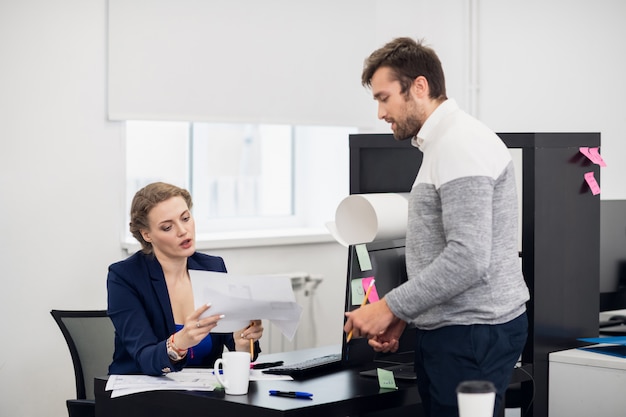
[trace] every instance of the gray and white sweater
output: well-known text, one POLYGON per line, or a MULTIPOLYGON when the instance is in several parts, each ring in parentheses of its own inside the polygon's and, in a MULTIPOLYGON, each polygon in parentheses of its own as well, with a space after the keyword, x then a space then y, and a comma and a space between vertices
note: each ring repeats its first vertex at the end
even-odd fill
POLYGON ((388 293, 385 298, 392 312, 403 320, 414 323, 418 328, 429 330, 451 325, 496 324, 508 322, 524 312, 529 292, 522 275, 518 247, 518 210, 514 168, 510 152, 498 136, 479 121, 459 109, 455 101, 450 99, 442 103, 429 117, 412 143, 423 152, 423 161, 409 197, 409 213, 406 240, 406 263, 409 280, 388 293))

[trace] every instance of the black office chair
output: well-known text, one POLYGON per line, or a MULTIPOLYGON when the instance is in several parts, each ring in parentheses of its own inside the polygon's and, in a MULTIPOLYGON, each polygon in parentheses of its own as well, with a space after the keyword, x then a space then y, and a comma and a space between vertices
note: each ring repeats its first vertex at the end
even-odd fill
POLYGON ((70 311, 65 310, 52 310, 51 314, 62 331, 69 348, 74 368, 76 387, 76 399, 70 399, 66 401, 69 417, 95 417, 94 382, 95 376, 105 376, 108 372, 108 367, 112 360, 114 348, 114 327, 105 310, 70 311))

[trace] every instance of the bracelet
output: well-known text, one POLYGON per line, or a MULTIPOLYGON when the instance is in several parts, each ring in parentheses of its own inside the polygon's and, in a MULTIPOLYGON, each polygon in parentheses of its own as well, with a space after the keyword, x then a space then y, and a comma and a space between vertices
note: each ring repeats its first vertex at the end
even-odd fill
POLYGON ((180 355, 184 356, 187 352, 187 349, 181 349, 176 346, 174 339, 174 334, 172 334, 171 337, 170 343, 171 345, 179 354, 180 355))
POLYGON ((173 346, 173 335, 167 339, 166 342, 167 354, 171 361, 174 362, 178 362, 184 359, 187 354, 187 351, 182 351, 173 346))

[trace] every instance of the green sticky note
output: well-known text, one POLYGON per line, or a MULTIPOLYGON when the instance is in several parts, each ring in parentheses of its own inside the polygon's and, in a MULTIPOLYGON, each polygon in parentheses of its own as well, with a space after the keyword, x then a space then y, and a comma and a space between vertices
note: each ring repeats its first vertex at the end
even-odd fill
POLYGON ((377 374, 380 388, 387 389, 399 389, 396 385, 394 376, 392 371, 386 370, 381 368, 377 368, 377 374))
POLYGON ((355 247, 361 271, 367 271, 372 269, 370 257, 365 244, 360 244, 355 247))
POLYGON ((351 280, 351 304, 354 306, 358 305, 360 306, 364 298, 365 293, 362 282, 364 278, 359 278, 351 280))

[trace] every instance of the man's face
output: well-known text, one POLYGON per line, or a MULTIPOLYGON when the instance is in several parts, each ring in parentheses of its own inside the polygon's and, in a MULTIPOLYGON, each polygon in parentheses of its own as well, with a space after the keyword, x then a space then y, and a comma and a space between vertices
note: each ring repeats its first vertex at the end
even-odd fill
POLYGON ((425 119, 423 110, 414 98, 413 94, 410 90, 407 95, 401 92, 401 86, 399 82, 392 77, 391 70, 387 67, 381 67, 373 75, 371 81, 371 87, 374 99, 378 102, 378 118, 390 123, 395 139, 400 140, 404 140, 414 137, 420 129, 425 119))

